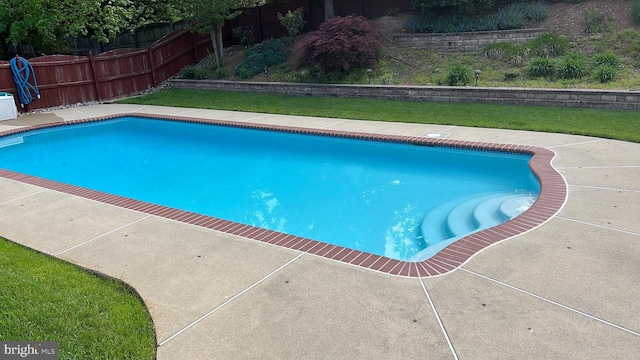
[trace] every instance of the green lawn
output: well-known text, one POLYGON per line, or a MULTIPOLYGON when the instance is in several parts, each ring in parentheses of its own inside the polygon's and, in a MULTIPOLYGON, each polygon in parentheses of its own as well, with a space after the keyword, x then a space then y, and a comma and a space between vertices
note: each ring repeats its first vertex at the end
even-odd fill
POLYGON ((156 341, 152 320, 141 299, 128 286, 116 280, 103 278, 58 259, 34 251, 4 239, 0 238, 0 277, 2 284, 0 288, 0 341, 56 341, 59 345, 59 359, 155 359, 156 341))
POLYGON ((594 136, 636 142, 640 142, 640 111, 616 110, 579 109, 552 107, 455 103, 422 102, 366 99, 332 98, 195 90, 169 89, 140 97, 121 100, 120 103, 172 106, 209 109, 230 110, 280 114, 299 115, 400 122, 438 124, 551 132, 594 136))

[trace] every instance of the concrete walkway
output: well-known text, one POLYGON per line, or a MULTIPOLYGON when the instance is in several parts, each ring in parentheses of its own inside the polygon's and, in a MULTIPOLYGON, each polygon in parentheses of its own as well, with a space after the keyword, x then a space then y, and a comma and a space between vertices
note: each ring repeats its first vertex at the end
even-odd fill
POLYGON ((111 104, 73 108, 23 116, 15 120, 0 122, 0 132, 35 124, 132 112, 331 129, 417 136, 438 133, 447 138, 541 146, 558 153, 553 163, 569 183, 569 199, 560 213, 541 227, 488 248, 451 273, 433 278, 406 278, 390 276, 311 255, 125 209, 0 177, 0 236, 125 281, 137 289, 149 308, 158 334, 158 359, 626 359, 640 355, 640 150, 640 144, 579 136, 489 129, 331 119, 161 107, 111 104))

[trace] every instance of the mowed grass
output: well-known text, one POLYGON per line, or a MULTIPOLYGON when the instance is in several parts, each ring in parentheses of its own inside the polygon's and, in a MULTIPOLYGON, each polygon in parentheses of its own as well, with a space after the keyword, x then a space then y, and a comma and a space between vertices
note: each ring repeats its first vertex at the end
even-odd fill
POLYGON ((640 142, 640 112, 625 110, 578 109, 554 107, 430 102, 314 97, 198 90, 170 89, 138 97, 118 101, 123 103, 241 111, 280 114, 329 117, 349 119, 451 125, 561 133, 592 136, 636 142, 640 142))
POLYGON ((154 359, 156 352, 156 339, 152 321, 140 298, 126 285, 116 280, 103 278, 65 262, 34 251, 0 237, 0 336, 0 341, 55 341, 59 343, 59 359, 154 359))

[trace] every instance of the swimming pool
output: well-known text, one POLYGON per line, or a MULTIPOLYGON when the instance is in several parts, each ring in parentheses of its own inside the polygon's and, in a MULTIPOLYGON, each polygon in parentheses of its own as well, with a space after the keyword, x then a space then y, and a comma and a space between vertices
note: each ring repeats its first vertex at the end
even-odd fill
MULTIPOLYGON (((226 127, 191 124, 167 122, 145 119, 127 119, 119 118, 65 129, 49 128, 33 134, 1 139, 3 168, 44 178, 176 208, 327 242, 332 242, 313 231, 324 228, 353 243, 338 243, 334 248, 344 247, 406 261, 424 247, 420 222, 432 206, 424 200, 442 196, 455 187, 456 181, 448 176, 428 185, 421 175, 446 167, 459 168, 462 155, 445 141, 433 141, 401 139, 369 139, 365 141, 346 140, 344 136, 366 138, 370 136, 347 134, 329 134, 291 135, 300 129, 272 129, 268 132, 226 127), (375 236, 367 231, 375 228, 382 233, 384 252, 368 248, 364 243, 375 236), (366 209, 375 202, 385 204, 400 203, 386 211, 376 210, 369 214, 366 209), (192 146, 186 154, 175 151, 184 146, 176 140, 182 137, 193 146, 205 146, 210 150, 192 146), (410 200, 395 201, 401 188, 410 190, 410 200), (30 156, 20 155, 17 149, 30 143, 30 156), (274 165, 266 160, 276 157, 285 158, 284 165, 274 165), (227 153, 227 159, 212 160, 211 152, 227 153), (145 165, 159 162, 163 166, 136 172, 145 165), (77 142, 80 153, 75 155, 66 146, 77 142), (35 164, 42 172, 33 173, 26 168, 27 163, 35 164), (159 160, 158 151, 168 153, 172 161, 159 160), (174 183, 186 178, 185 190, 178 190, 174 183), (236 214, 224 215, 213 212, 226 207, 236 214), (301 230, 291 227, 299 216, 303 220, 301 230), (297 163, 303 163, 302 170, 287 172, 297 163), (279 180, 268 185, 262 180, 271 176, 279 180), (186 165, 200 169, 195 173, 186 173, 186 165), (294 214, 285 211, 287 203, 293 203, 294 214), (89 167, 82 171, 74 167, 80 162, 89 167), (115 137, 119 139, 108 146, 106 138, 115 137), (125 135, 119 133, 124 127, 134 131, 125 135), (106 154, 106 163, 99 164, 97 160, 106 154), (215 145, 210 142, 211 131, 215 132, 215 145), (9 166, 4 161, 12 158, 16 164, 9 166), (338 171, 336 166, 345 164, 346 171, 338 171), (342 189, 356 184, 356 191, 342 189), (137 193, 136 186, 145 190, 144 194, 137 193), (364 149, 354 149, 356 145, 366 145, 364 149), (222 178, 232 179, 227 183, 221 183, 222 178), (213 183, 213 188, 205 188, 206 183, 213 183), (363 200, 365 205, 350 204, 363 200), (339 221, 345 223, 343 227, 336 226, 339 221), (411 233, 416 236, 408 237, 402 233, 411 233), (22 146, 10 145, 22 141, 22 146), (394 240, 389 244, 389 232, 394 240), (328 158, 318 159, 319 153, 328 158), (74 133, 81 130, 81 137, 74 133)), ((477 177, 482 180, 475 186, 466 186, 453 197, 465 197, 477 192, 514 191, 537 192, 538 184, 526 165, 532 153, 520 149, 509 155, 478 147, 471 153, 472 161, 467 163, 459 177, 477 177), (516 169, 525 170, 519 181, 496 181, 495 174, 516 169), (477 160, 486 157, 501 161, 501 165, 493 165, 477 160), (500 186, 487 189, 489 183, 500 186)))

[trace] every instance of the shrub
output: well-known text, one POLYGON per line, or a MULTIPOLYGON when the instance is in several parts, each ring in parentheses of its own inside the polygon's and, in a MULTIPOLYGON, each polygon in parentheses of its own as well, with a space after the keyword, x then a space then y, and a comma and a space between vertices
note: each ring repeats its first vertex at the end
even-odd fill
POLYGON ((269 39, 245 51, 246 59, 235 68, 235 73, 242 78, 250 78, 262 72, 267 68, 286 62, 287 56, 287 51, 285 45, 280 40, 274 39, 269 39), (252 74, 249 76, 249 72, 252 74))
POLYGON ((479 18, 471 18, 462 13, 456 13, 452 16, 441 16, 437 13, 427 12, 426 15, 413 19, 410 25, 413 31, 421 33, 438 33, 461 32, 503 30, 520 28, 529 21, 534 22, 542 20, 548 16, 548 5, 542 1, 527 3, 517 2, 500 9, 497 11, 479 18))
POLYGON ((588 69, 586 61, 580 54, 573 54, 569 54, 559 61, 556 72, 559 78, 564 79, 575 79, 580 78, 588 74, 588 69))
POLYGON ((224 78, 228 76, 229 72, 229 71, 225 68, 220 67, 215 70, 214 75, 216 79, 220 79, 224 78))
POLYGON ((605 15, 597 11, 587 11, 586 16, 586 21, 587 27, 585 32, 594 34, 595 33, 601 33, 603 30, 603 26, 605 15))
POLYGON ((347 16, 343 17, 336 17, 321 24, 318 30, 308 34, 296 47, 301 65, 332 71, 347 71, 353 67, 371 67, 376 64, 381 46, 377 38, 378 32, 363 16, 347 16))
POLYGON ((538 78, 542 77, 547 78, 552 78, 555 72, 555 67, 553 62, 550 58, 546 57, 541 57, 533 60, 529 63, 526 70, 528 75, 533 78, 538 78))
POLYGON ((516 69, 510 69, 504 72, 504 78, 507 82, 508 81, 514 80, 520 76, 520 71, 516 69))
POLYGON ((456 65, 448 69, 447 75, 445 80, 446 84, 450 86, 463 85, 467 85, 472 77, 472 72, 470 68, 466 66, 462 65, 456 65))
POLYGON ((601 83, 605 83, 610 82, 615 80, 617 76, 617 68, 613 66, 609 65, 600 65, 596 67, 594 74, 595 79, 601 83))
POLYGON ((243 79, 248 79, 252 78, 256 75, 251 69, 245 68, 239 69, 237 68, 235 72, 236 72, 236 75, 243 79))
POLYGON ((632 4, 631 13, 633 20, 634 18, 635 23, 640 24, 640 0, 633 0, 632 4))
POLYGON ((569 43, 568 38, 551 33, 545 33, 526 43, 525 46, 530 49, 531 55, 545 57, 552 57, 564 55, 569 43))
POLYGON ((290 38, 293 38, 302 33, 303 28, 306 22, 304 19, 304 8, 300 7, 292 12, 290 10, 284 15, 278 12, 277 16, 280 22, 286 29, 290 38))
POLYGON ((594 66, 598 67, 604 65, 610 66, 616 68, 620 66, 620 59, 613 51, 609 50, 604 53, 600 53, 595 55, 593 59, 594 66))
POLYGON ((180 77, 186 79, 190 79, 201 80, 209 78, 210 75, 208 71, 205 69, 194 66, 187 66, 182 69, 180 73, 180 77))
POLYGON ((252 28, 239 26, 232 29, 232 34, 234 39, 236 43, 244 47, 248 46, 252 46, 255 42, 252 28))

